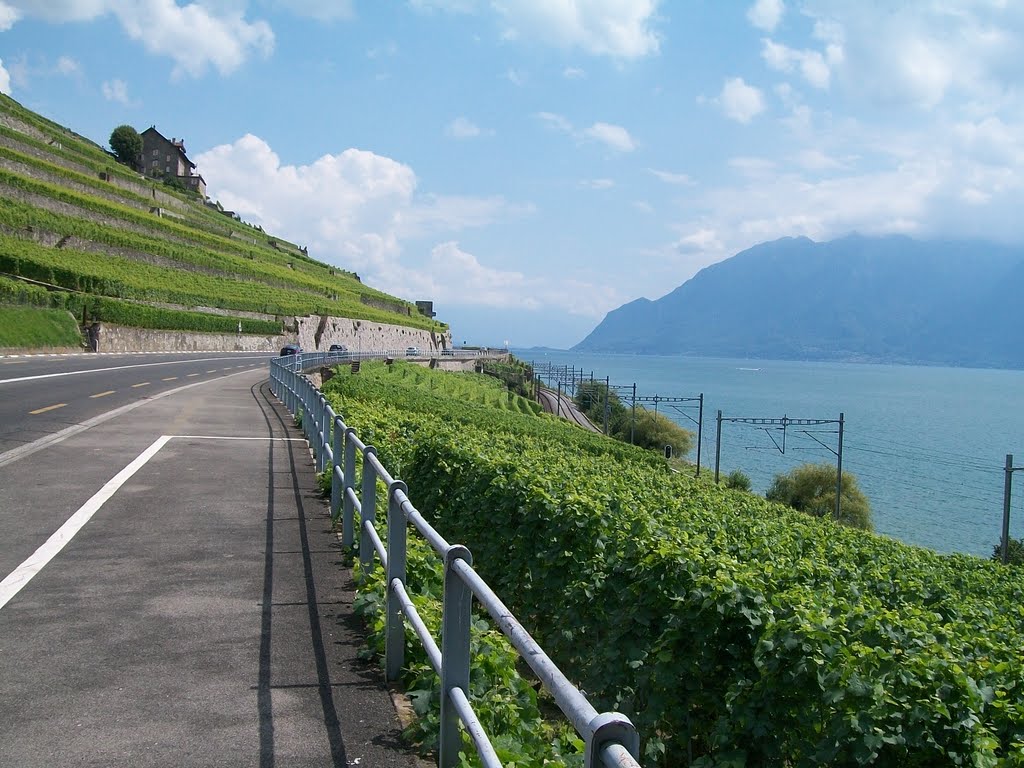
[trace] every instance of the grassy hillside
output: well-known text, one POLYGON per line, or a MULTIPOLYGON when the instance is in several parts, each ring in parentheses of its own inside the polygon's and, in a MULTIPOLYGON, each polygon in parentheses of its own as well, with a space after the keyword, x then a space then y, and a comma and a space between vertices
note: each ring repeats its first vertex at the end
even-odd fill
POLYGON ((361 319, 427 329, 443 329, 443 325, 418 313, 413 304, 364 286, 354 274, 309 257, 300 247, 228 216, 188 192, 179 191, 116 163, 111 155, 96 144, 0 95, 0 280, 0 303, 70 309, 79 320, 98 320, 141 327, 188 330, 232 330, 242 321, 244 333, 280 333, 284 317, 318 314, 361 319), (256 312, 268 316, 259 322, 231 312, 256 312), (222 312, 195 319, 209 308, 222 312))
MULTIPOLYGON (((446 374, 434 370, 408 374, 381 366, 336 376, 323 387, 337 411, 408 485, 410 498, 445 538, 469 545, 476 568, 572 679, 579 682, 599 708, 618 708, 641 729, 646 766, 947 766, 1012 766, 1024 764, 1024 572, 969 556, 946 556, 815 518, 751 495, 671 472, 657 456, 550 419, 518 414, 452 395, 446 374)), ((410 583, 439 583, 437 559, 423 556, 410 571, 410 583)), ((498 665, 480 658, 480 675, 498 665)), ((482 685, 473 692, 486 702, 490 692, 482 685)), ((502 709, 501 698, 483 707, 502 709)))

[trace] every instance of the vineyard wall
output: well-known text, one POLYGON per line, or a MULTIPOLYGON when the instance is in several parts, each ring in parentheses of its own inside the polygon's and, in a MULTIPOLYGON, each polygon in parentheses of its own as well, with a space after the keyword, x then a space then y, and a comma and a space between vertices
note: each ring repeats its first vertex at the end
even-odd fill
POLYGON ((311 316, 296 318, 287 325, 299 331, 276 336, 263 336, 247 334, 224 334, 142 329, 102 323, 98 336, 98 352, 219 351, 276 352, 286 343, 298 343, 304 351, 326 351, 331 344, 343 344, 353 351, 404 351, 407 347, 416 346, 426 355, 451 347, 450 333, 440 333, 377 322, 330 317, 311 316))

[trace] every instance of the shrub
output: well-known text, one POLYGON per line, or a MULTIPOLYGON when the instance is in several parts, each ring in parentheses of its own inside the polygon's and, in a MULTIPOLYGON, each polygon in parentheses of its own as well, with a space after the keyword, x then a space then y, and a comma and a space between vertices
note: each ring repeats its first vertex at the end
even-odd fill
MULTIPOLYGON (((1024 539, 1017 539, 1010 537, 1008 542, 1007 555, 1007 564, 1015 566, 1024 565, 1024 539)), ((1000 542, 994 546, 992 560, 1002 563, 1002 543, 1000 542)))
MULTIPOLYGON (((776 475, 772 484, 766 493, 766 498, 770 501, 780 502, 797 510, 818 517, 834 517, 836 498, 836 467, 829 464, 804 464, 785 474, 776 475)), ((842 490, 839 522, 849 526, 866 530, 872 530, 870 503, 859 488, 856 478, 850 473, 842 472, 842 490)))
POLYGON ((726 476, 724 483, 726 487, 736 490, 746 491, 750 491, 752 486, 750 478, 746 474, 739 470, 734 470, 726 476))

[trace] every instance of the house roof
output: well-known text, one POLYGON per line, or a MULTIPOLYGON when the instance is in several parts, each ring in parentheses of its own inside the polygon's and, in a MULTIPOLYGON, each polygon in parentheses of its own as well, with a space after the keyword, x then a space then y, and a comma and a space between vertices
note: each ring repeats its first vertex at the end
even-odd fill
POLYGON ((146 135, 154 136, 175 147, 179 152, 183 160, 193 169, 197 167, 187 156, 184 144, 184 139, 168 139, 159 132, 154 126, 151 126, 140 134, 145 139, 146 135))

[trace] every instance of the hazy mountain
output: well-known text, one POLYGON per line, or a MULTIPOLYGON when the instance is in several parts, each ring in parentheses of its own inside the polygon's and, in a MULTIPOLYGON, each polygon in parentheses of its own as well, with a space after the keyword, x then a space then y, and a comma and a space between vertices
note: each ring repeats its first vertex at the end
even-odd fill
POLYGON ((753 247, 707 268, 659 300, 637 299, 610 313, 574 350, 790 359, 894 361, 1024 368, 1024 301, 1024 248, 965 241, 919 241, 901 236, 874 238, 855 235, 820 244, 805 238, 786 238, 753 247))

